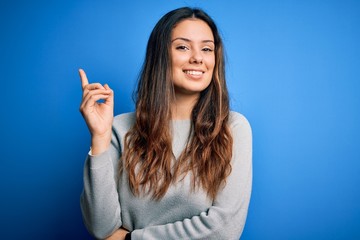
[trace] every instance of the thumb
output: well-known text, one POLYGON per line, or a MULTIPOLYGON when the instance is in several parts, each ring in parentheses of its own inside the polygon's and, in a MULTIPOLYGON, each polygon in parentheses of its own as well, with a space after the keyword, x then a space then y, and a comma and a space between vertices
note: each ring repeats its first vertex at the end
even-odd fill
POLYGON ((111 91, 108 98, 107 97, 105 102, 109 104, 111 103, 112 105, 114 101, 114 93, 112 89, 110 88, 108 84, 104 84, 104 88, 107 90, 110 90, 111 91))
POLYGON ((111 89, 108 84, 104 84, 104 88, 107 90, 111 90, 111 89))

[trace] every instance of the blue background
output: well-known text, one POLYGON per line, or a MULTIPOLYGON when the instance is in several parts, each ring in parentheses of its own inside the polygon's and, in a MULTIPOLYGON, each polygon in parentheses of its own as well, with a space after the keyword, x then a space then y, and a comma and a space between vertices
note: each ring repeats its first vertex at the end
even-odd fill
POLYGON ((151 1, 0 1, 0 30, 1 125, 0 212, 0 239, 85 239, 90 238, 83 225, 79 205, 79 198, 82 188, 82 169, 85 156, 88 151, 90 136, 78 109, 81 99, 81 89, 77 68, 84 68, 91 82, 108 83, 115 91, 115 114, 133 110, 132 93, 144 56, 147 39, 155 23, 169 10, 186 5, 202 7, 215 19, 221 31, 227 52, 227 74, 232 109, 243 113, 252 124, 254 143, 254 171, 253 192, 248 218, 242 239, 360 239, 360 152, 359 148, 360 120, 360 2, 347 0, 331 1, 306 0, 300 1, 222 1, 218 0, 188 1, 165 0, 151 1))

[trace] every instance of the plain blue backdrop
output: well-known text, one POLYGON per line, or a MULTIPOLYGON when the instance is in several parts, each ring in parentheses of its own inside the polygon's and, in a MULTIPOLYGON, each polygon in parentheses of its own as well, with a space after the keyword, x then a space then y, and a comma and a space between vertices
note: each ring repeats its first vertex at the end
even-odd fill
POLYGON ((285 239, 360 239, 360 126, 360 2, 347 0, 249 1, 200 0, 196 1, 165 0, 149 1, 0 1, 0 63, 1 95, 0 194, 0 239, 90 239, 83 225, 79 205, 79 198, 82 188, 82 170, 85 157, 89 149, 90 136, 78 109, 81 99, 81 87, 77 71, 80 67, 85 69, 91 82, 108 83, 115 91, 115 114, 133 111, 132 93, 144 57, 146 44, 150 32, 162 15, 171 10, 183 6, 203 7, 215 20, 222 33, 227 53, 227 77, 232 109, 243 113, 249 120, 253 128, 254 150, 253 158, 254 168, 253 192, 247 221, 242 240, 285 239))

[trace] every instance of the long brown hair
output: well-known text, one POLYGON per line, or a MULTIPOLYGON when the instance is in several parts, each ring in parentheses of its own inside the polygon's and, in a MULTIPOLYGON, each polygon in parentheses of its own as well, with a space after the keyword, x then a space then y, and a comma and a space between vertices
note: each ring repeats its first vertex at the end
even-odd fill
POLYGON ((223 44, 214 21, 202 10, 185 7, 174 10, 163 16, 153 29, 148 41, 145 60, 139 79, 135 97, 136 101, 136 121, 134 125, 125 136, 125 146, 123 158, 129 177, 129 185, 135 196, 142 192, 151 193, 154 199, 161 199, 165 194, 171 183, 176 182, 187 173, 192 172, 192 188, 202 187, 207 193, 210 198, 214 199, 218 191, 222 187, 231 171, 232 137, 228 126, 229 110, 229 101, 225 78, 225 68, 223 44), (171 104, 175 97, 172 81, 171 56, 170 49, 172 29, 182 21, 190 18, 197 18, 207 23, 211 29, 215 39, 215 65, 212 80, 209 86, 202 92, 192 111, 192 129, 188 144, 178 159, 174 159, 172 148, 172 137, 170 128, 171 114, 171 104))

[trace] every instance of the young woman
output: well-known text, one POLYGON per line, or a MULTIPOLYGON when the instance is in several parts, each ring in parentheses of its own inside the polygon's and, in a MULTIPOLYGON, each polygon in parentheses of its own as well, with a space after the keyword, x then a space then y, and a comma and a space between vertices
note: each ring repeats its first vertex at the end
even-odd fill
POLYGON ((109 86, 96 83, 89 84, 84 71, 80 70, 83 92, 83 97, 80 109, 91 133, 91 149, 85 162, 84 179, 84 190, 81 196, 81 206, 85 224, 90 233, 101 239, 239 239, 244 228, 250 197, 252 182, 252 138, 250 125, 242 114, 229 111, 228 91, 226 85, 223 46, 216 26, 211 18, 201 9, 181 8, 172 11, 163 16, 153 29, 147 45, 146 57, 139 80, 136 98, 136 112, 123 114, 113 117, 113 92, 109 86), (98 99, 104 99, 104 103, 97 103, 98 99))

